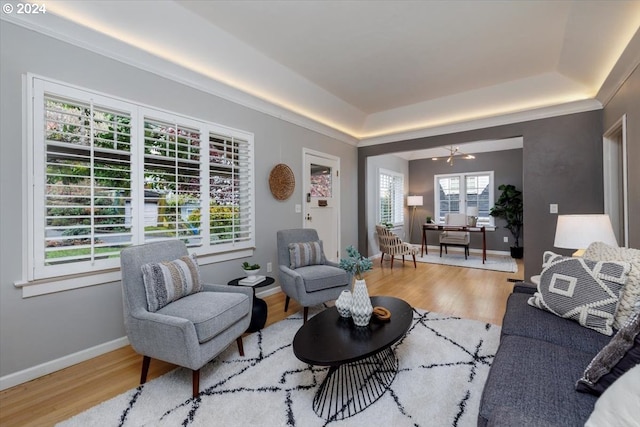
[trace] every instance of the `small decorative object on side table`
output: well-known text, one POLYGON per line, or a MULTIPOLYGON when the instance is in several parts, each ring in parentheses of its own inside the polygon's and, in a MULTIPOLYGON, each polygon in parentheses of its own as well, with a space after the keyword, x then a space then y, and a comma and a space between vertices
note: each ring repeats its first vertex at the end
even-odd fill
POLYGON ((264 279, 252 284, 245 285, 240 283, 246 278, 243 277, 232 280, 228 282, 228 286, 251 286, 253 289, 253 305, 251 321, 249 326, 246 332, 255 332, 263 328, 266 322, 268 311, 267 305, 265 301, 256 297, 256 288, 268 286, 275 282, 274 278, 267 276, 258 276, 264 279))

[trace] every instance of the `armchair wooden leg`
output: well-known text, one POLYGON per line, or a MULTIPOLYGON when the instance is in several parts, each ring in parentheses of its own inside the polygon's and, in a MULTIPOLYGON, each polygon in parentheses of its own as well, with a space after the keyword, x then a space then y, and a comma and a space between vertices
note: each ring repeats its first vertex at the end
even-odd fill
POLYGON ((197 370, 193 370, 192 372, 193 392, 192 390, 193 395, 193 399, 197 397, 199 393, 199 389, 200 371, 199 369, 197 370))
POLYGON ((417 268, 416 259, 416 258, 415 254, 411 256, 413 257, 414 268, 417 268))
POLYGON ((440 244, 440 257, 442 257, 442 250, 443 246, 444 245, 440 244))
POLYGON ((380 262, 381 266, 383 264, 384 256, 384 252, 382 252, 381 255, 381 264, 380 262))
POLYGON ((143 360, 142 367, 141 375, 140 384, 142 384, 146 383, 146 381, 151 359, 149 356, 143 356, 143 360))
POLYGON ((395 256, 391 255, 392 256, 391 261, 391 268, 392 270, 393 266, 395 256))
POLYGON ((405 255, 402 255, 402 261, 404 265, 405 259, 405 255))
POLYGON ((287 312, 288 310, 289 303, 290 301, 290 297, 288 296, 286 296, 285 303, 284 311, 287 312))
POLYGON ((243 345, 242 337, 241 336, 236 339, 236 340, 240 356, 244 356, 244 352, 243 345))
POLYGON ((308 318, 308 315, 309 307, 304 307, 303 312, 303 323, 306 323, 308 318))

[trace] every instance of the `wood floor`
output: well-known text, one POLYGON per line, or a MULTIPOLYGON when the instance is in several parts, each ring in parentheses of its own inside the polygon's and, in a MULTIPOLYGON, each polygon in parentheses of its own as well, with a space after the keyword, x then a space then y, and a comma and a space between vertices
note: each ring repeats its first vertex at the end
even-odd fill
MULTIPOLYGON (((138 385, 142 359, 128 346, 54 373, 0 392, 0 426, 49 426, 72 416, 138 385)), ((511 293, 513 285, 508 279, 523 279, 523 262, 519 260, 519 273, 506 273, 419 263, 415 269, 409 260, 404 265, 397 259, 392 271, 388 260, 381 266, 378 258, 374 263, 374 269, 365 275, 370 295, 386 295, 400 297, 416 308, 478 320, 500 325, 505 309, 507 296, 511 293)), ((284 313, 284 294, 279 293, 266 297, 269 313, 266 325, 273 324, 301 308, 292 300, 288 313, 284 313)), ((148 380, 153 379, 175 368, 173 365, 152 359, 148 380)))

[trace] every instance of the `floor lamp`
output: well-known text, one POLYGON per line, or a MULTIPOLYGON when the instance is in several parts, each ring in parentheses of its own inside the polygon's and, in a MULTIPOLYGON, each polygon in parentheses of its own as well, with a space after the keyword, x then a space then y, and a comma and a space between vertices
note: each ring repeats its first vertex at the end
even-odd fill
POLYGON ((423 206, 423 196, 408 196, 407 200, 407 204, 409 207, 413 207, 413 208, 410 225, 409 238, 409 242, 411 242, 411 237, 415 215, 416 209, 419 206, 423 206))

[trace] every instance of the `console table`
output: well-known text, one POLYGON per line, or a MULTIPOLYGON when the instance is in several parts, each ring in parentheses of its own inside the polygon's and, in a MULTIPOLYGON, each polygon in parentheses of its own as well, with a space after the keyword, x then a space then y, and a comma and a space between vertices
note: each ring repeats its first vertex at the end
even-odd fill
POLYGON ((485 226, 478 227, 462 226, 453 226, 433 224, 423 224, 422 229, 421 257, 426 253, 428 254, 427 241, 427 230, 442 231, 449 231, 472 232, 478 232, 482 233, 482 260, 484 265, 486 258, 486 231, 485 226))

